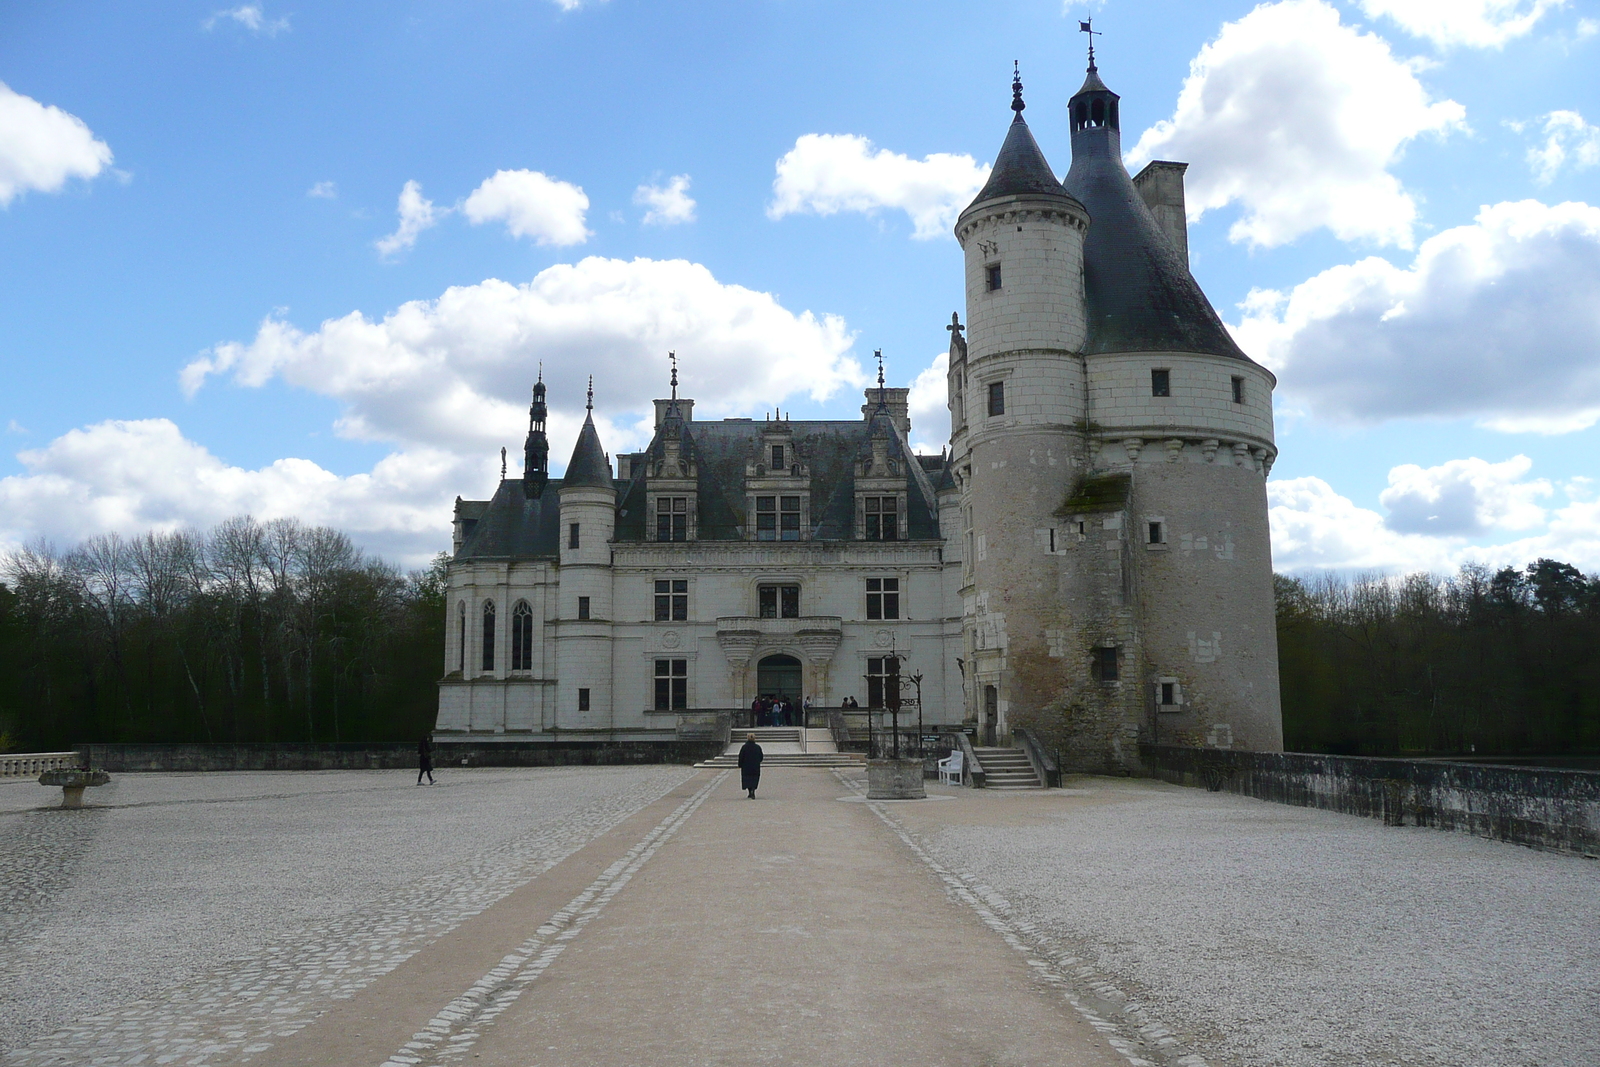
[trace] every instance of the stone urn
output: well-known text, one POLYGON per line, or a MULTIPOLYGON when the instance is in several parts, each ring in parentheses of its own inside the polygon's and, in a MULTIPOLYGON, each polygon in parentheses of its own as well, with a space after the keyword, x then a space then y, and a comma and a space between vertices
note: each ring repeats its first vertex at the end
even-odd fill
POLYGON ((101 786, 110 783, 110 775, 102 770, 68 769, 59 769, 44 772, 39 777, 40 784, 48 786, 60 786, 63 790, 63 799, 60 807, 64 809, 77 809, 83 807, 84 788, 101 786))
POLYGON ((868 759, 868 800, 902 800, 925 799, 924 776, 924 764, 922 758, 904 758, 900 759, 868 759))

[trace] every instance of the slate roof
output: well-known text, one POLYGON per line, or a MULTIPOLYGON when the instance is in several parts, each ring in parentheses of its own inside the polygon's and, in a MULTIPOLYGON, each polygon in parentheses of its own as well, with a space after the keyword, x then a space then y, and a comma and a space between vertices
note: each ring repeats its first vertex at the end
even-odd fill
POLYGON ((573 454, 563 478, 563 485, 608 488, 613 484, 611 465, 602 447, 590 413, 586 419, 576 442, 573 454))
POLYGON ((1072 199, 1063 189, 1026 124, 1018 112, 1010 127, 987 182, 969 207, 988 200, 1013 195, 1043 196, 1072 199))
MULTIPOLYGON (((1249 360, 1235 343, 1189 271, 1186 262, 1163 233, 1135 187, 1122 161, 1119 130, 1112 126, 1082 128, 1072 134, 1073 159, 1063 187, 1086 207, 1091 219, 1085 241, 1085 285, 1089 334, 1085 350, 1089 353, 1141 351, 1195 352, 1249 360)), ((1108 92, 1093 69, 1080 92, 1108 92)))
POLYGON ((457 560, 500 558, 559 558, 560 536, 559 491, 563 480, 552 479, 539 499, 527 499, 520 479, 503 479, 492 498, 488 502, 462 501, 462 508, 481 509, 481 513, 456 555, 457 560))

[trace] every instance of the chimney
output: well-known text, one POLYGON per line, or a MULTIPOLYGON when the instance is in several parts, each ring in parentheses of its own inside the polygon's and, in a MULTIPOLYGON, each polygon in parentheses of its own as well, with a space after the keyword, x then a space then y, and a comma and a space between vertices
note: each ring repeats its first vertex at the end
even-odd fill
MULTIPOLYGON (((653 401, 655 409, 655 429, 659 430, 666 418, 670 405, 674 402, 670 399, 657 399, 653 401)), ((693 421, 692 414, 694 403, 693 399, 680 398, 676 401, 680 415, 685 422, 693 421)))
MULTIPOLYGON (((909 388, 890 388, 881 389, 884 405, 891 420, 902 434, 908 435, 910 423, 908 409, 909 388)), ((872 386, 865 390, 866 403, 861 408, 864 419, 870 420, 878 409, 880 398, 880 387, 872 386)))
POLYGON ((1133 183, 1163 232, 1187 265, 1189 260, 1187 239, 1184 179, 1187 163, 1156 160, 1149 163, 1133 179, 1133 183))

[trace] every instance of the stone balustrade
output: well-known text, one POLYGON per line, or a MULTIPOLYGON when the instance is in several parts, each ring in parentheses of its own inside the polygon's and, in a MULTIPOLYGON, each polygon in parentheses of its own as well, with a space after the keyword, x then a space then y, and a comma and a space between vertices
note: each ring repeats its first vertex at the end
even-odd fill
POLYGON ((80 757, 76 751, 61 752, 0 754, 0 778, 21 777, 35 777, 42 773, 55 770, 73 769, 79 765, 80 757))

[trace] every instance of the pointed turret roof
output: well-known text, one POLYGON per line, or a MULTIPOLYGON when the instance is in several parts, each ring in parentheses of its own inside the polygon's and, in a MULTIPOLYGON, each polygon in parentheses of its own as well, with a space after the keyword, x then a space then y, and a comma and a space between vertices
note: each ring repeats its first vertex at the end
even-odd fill
POLYGON ((1085 352, 1190 352, 1248 359, 1234 341, 1188 269, 1186 262, 1163 232, 1134 185, 1122 161, 1117 100, 1091 64, 1084 86, 1071 100, 1073 162, 1062 187, 1085 206, 1091 218, 1084 249, 1084 280, 1089 332, 1085 352))
POLYGON ((603 449, 591 415, 587 417, 578 437, 573 453, 562 479, 563 487, 585 486, 611 488, 613 481, 610 463, 603 449))
POLYGON ((1014 77, 1012 109, 1015 115, 987 182, 969 207, 987 200, 1016 195, 1063 197, 1063 190, 1022 116, 1024 108, 1020 75, 1014 77))

